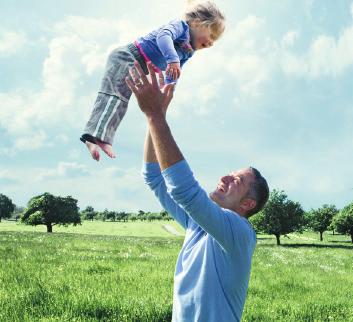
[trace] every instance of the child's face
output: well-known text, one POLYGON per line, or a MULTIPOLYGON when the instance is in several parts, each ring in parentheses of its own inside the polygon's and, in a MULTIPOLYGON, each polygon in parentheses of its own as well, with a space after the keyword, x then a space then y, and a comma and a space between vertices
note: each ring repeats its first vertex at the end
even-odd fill
POLYGON ((208 48, 212 46, 217 37, 216 37, 215 33, 213 33, 211 28, 207 26, 204 26, 199 24, 195 24, 190 26, 190 34, 191 46, 192 46, 194 50, 199 50, 204 48, 208 48))

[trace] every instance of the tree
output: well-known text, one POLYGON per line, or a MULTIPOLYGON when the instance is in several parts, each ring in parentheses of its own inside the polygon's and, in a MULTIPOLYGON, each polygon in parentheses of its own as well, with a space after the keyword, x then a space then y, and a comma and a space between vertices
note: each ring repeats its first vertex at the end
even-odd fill
POLYGON ((326 204, 316 210, 311 210, 308 214, 308 226, 313 229, 314 232, 318 232, 320 235, 320 241, 323 241, 323 232, 327 230, 328 230, 333 218, 338 212, 337 208, 333 205, 328 205, 326 204))
POLYGON ((108 209, 104 209, 104 210, 101 214, 101 219, 102 217, 103 221, 109 220, 115 222, 117 213, 114 211, 109 211, 108 209))
POLYGON ((83 219, 87 220, 91 220, 92 221, 96 218, 97 214, 97 213, 92 206, 88 206, 81 212, 83 219))
POLYGON ((125 222, 128 221, 128 213, 127 213, 123 211, 119 212, 116 212, 116 219, 117 221, 121 221, 125 222))
POLYGON ((142 210, 139 210, 137 216, 138 219, 142 221, 146 219, 145 214, 146 213, 142 210))
POLYGON ((249 221, 253 227, 256 233, 264 233, 264 229, 263 225, 265 218, 264 220, 264 215, 262 211, 251 217, 250 216, 249 221))
POLYGON ((62 225, 66 226, 70 224, 76 225, 81 223, 77 204, 77 200, 69 196, 65 197, 55 196, 49 193, 45 193, 34 197, 29 201, 26 209, 22 215, 21 221, 29 225, 46 225, 48 233, 51 233, 53 225, 62 225))
POLYGON ((166 221, 173 220, 173 219, 170 215, 166 210, 162 210, 161 209, 160 214, 162 220, 168 220, 166 221))
POLYGON ((108 220, 109 214, 109 213, 108 209, 104 209, 104 211, 99 213, 99 215, 103 221, 104 221, 108 220))
POLYGON ((335 216, 333 220, 333 224, 337 231, 342 234, 349 234, 351 237, 352 244, 353 242, 353 201, 352 203, 345 207, 335 216))
POLYGON ((280 235, 287 234, 296 231, 302 231, 304 223, 304 211, 299 203, 289 200, 284 191, 273 190, 266 205, 262 211, 254 216, 260 216, 255 220, 258 220, 256 229, 264 232, 268 234, 272 234, 276 236, 277 245, 280 245, 280 235))
POLYGON ((15 205, 13 204, 11 199, 5 195, 4 194, 0 194, 0 223, 2 218, 9 218, 15 209, 15 205))

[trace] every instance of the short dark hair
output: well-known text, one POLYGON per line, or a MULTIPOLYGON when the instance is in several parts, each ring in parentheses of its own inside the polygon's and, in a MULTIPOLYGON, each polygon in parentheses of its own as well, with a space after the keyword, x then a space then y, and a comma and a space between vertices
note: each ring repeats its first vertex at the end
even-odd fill
POLYGON ((253 209, 249 210, 247 214, 248 216, 249 217, 255 214, 261 210, 262 210, 266 203, 269 197, 269 188, 266 180, 256 168, 250 167, 249 168, 254 175, 254 179, 250 184, 250 186, 249 191, 246 197, 249 198, 253 199, 256 201, 256 205, 253 209))

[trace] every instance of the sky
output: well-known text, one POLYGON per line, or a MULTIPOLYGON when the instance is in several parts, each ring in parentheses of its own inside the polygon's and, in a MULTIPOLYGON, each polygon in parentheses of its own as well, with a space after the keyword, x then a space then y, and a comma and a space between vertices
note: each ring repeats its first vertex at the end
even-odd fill
MULTIPOLYGON (((289 199, 300 202, 305 210, 319 207, 326 203, 342 208, 353 200, 353 0, 284 0, 278 1, 256 0, 214 1, 226 15, 226 31, 212 48, 199 51, 185 64, 168 113, 168 122, 175 139, 201 185, 209 192, 215 189, 219 177, 239 168, 254 166, 267 178, 270 188, 284 190, 289 199)), ((128 111, 117 132, 114 144, 117 159, 102 156, 99 162, 92 160, 85 146, 79 139, 93 106, 109 52, 118 46, 128 43, 173 19, 182 17, 185 1, 156 0, 144 1, 100 0, 53 1, 27 0, 19 4, 11 0, 1 0, 0 8, 0 192, 8 196, 17 206, 25 206, 31 197, 46 192, 63 196, 72 195, 82 209, 91 204, 96 210, 160 211, 161 207, 143 182, 141 175, 142 155, 146 121, 133 97, 130 102, 128 111)))

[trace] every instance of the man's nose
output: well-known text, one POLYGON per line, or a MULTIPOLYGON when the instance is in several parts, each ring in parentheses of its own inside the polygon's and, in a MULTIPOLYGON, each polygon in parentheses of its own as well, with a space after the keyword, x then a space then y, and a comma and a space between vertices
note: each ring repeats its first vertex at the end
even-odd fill
POLYGON ((225 183, 229 183, 231 181, 232 177, 230 176, 223 176, 221 179, 222 182, 225 183))

